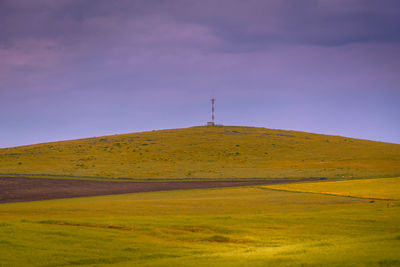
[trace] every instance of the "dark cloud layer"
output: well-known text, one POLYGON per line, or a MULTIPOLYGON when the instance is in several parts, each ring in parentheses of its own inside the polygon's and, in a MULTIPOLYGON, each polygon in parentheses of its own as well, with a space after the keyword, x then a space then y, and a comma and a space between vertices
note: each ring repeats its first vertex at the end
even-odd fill
POLYGON ((203 123, 208 117, 208 99, 212 94, 218 98, 221 123, 253 125, 329 133, 394 142, 400 142, 398 116, 400 55, 400 2, 393 0, 302 0, 247 0, 211 0, 197 1, 175 0, 112 1, 104 0, 0 0, 0 100, 1 146, 147 129, 181 127, 203 123))
POLYGON ((169 21, 197 24, 207 28, 217 37, 236 44, 246 43, 261 47, 269 42, 326 45, 341 45, 356 42, 398 42, 400 37, 400 5, 398 1, 385 0, 381 1, 364 0, 336 1, 321 1, 315 0, 295 1, 291 0, 255 1, 228 0, 212 1, 156 1, 152 0, 144 1, 106 1, 102 0, 88 1, 75 0, 69 1, 49 1, 45 0, 31 1, 12 1, 2 0, 1 5, 2 40, 6 43, 18 38, 63 38, 67 39, 87 33, 84 28, 92 19, 101 18, 105 20, 118 20, 123 28, 127 21, 138 24, 140 20, 147 21, 150 17, 161 23, 169 21))

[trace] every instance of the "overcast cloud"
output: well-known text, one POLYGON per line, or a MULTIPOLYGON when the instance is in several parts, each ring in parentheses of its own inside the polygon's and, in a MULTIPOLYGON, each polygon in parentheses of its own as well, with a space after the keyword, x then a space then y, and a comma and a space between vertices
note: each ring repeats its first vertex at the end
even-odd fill
POLYGON ((214 95, 217 99, 217 122, 226 125, 243 125, 307 131, 400 143, 400 2, 396 0, 277 0, 269 1, 247 0, 208 0, 196 1, 174 0, 147 0, 139 1, 117 0, 0 0, 0 147, 146 130, 203 125, 209 118, 209 99, 214 95))

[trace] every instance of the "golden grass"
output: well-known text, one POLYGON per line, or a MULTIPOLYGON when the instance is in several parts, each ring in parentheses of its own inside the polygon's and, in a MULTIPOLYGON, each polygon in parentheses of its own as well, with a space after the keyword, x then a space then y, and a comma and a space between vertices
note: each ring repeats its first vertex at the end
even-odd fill
POLYGON ((0 204, 0 266, 203 266, 398 266, 400 262, 400 201, 371 200, 319 194, 299 193, 266 189, 255 186, 249 187, 186 190, 143 193, 4 204, 0 204))
POLYGON ((198 127, 127 134, 57 142, 10 148, 0 149, 0 174, 22 174, 107 177, 154 178, 191 178, 279 178, 308 177, 312 176, 334 178, 371 177, 387 177, 400 176, 400 145, 334 136, 262 128, 225 126, 223 127, 198 127))
POLYGON ((383 199, 400 200, 400 176, 395 178, 385 178, 356 180, 340 181, 317 182, 290 184, 286 184, 263 186, 265 188, 300 192, 304 192, 328 194, 334 195, 378 199, 383 199))

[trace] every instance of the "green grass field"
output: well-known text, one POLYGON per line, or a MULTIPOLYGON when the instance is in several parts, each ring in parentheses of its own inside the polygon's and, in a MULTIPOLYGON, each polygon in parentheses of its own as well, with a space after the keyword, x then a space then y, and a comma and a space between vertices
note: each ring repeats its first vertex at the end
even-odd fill
POLYGON ((250 127, 216 126, 218 127, 197 127, 109 136, 0 149, 0 174, 25 174, 85 177, 126 177, 140 179, 206 179, 239 178, 243 179, 264 178, 285 178, 316 177, 341 178, 390 177, 400 176, 400 145, 341 137, 300 132, 250 127))
MULTIPOLYGON (((321 194, 283 191, 270 189, 262 186, 251 187, 170 191, 119 195, 7 204, 0 204, 0 266, 192 266, 383 266, 400 266, 400 200, 376 200, 321 194)), ((394 179, 389 187, 382 180, 374 179, 367 186, 371 193, 378 190, 383 199, 386 189, 400 186, 400 179, 394 179)), ((309 188, 334 185, 322 182, 303 184, 309 188)), ((360 180, 353 180, 351 186, 356 189, 360 180)))
POLYGON ((284 184, 264 186, 266 188, 299 192, 319 193, 355 197, 377 199, 400 200, 400 176, 395 178, 367 179, 361 180, 337 181, 310 183, 288 184, 284 184))
POLYGON ((0 176, 14 174, 41 177, 111 180, 120 177, 145 180, 170 179, 247 179, 325 177, 337 180, 283 185, 156 192, 18 203, 0 204, 0 266, 255 266, 400 266, 400 177, 400 154, 400 145, 309 133, 249 127, 225 127, 197 127, 110 136, 0 149, 0 176), (378 179, 352 179, 386 177, 378 179))

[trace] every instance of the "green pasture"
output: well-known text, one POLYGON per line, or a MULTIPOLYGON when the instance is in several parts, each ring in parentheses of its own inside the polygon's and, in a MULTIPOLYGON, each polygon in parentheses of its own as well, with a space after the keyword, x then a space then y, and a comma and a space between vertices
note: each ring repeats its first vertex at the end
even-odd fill
POLYGON ((51 177, 114 178, 147 179, 251 179, 324 177, 337 179, 386 177, 400 176, 400 144, 395 144, 363 140, 344 137, 300 132, 251 127, 217 126, 215 127, 196 127, 107 136, 0 149, 0 173, 7 176, 24 175, 51 177))
POLYGON ((283 191, 269 189, 262 186, 173 191, 143 193, 6 204, 0 204, 0 266, 328 266, 400 266, 400 202, 393 200, 377 200, 321 194, 283 191))
POLYGON ((337 195, 355 197, 377 199, 400 200, 400 177, 396 177, 394 178, 387 178, 367 179, 359 180, 337 181, 322 182, 285 184, 271 185, 263 186, 266 188, 299 192, 319 193, 337 195))

